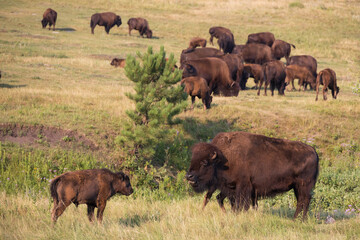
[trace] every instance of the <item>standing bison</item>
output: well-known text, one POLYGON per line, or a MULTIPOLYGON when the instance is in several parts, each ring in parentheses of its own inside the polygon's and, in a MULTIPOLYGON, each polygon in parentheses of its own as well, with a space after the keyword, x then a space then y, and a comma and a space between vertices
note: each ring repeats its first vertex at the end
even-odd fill
POLYGON ((57 12, 54 10, 50 8, 48 8, 43 14, 43 18, 41 22, 43 28, 46 28, 47 24, 49 24, 49 31, 52 25, 53 27, 53 31, 55 31, 55 25, 57 18, 57 12))
POLYGON ((105 30, 108 35, 110 30, 113 26, 117 25, 118 27, 122 24, 121 17, 111 12, 105 12, 103 13, 96 13, 91 16, 90 26, 91 28, 91 33, 94 34, 94 27, 95 29, 96 25, 103 26, 105 27, 105 30))
POLYGON ((72 202, 77 206, 80 204, 87 204, 87 209, 88 217, 91 222, 94 220, 94 210, 96 206, 98 209, 97 214, 97 218, 100 223, 102 223, 103 213, 106 206, 106 202, 109 198, 118 193, 128 196, 133 193, 129 178, 127 175, 122 172, 114 173, 107 169, 93 169, 89 170, 82 170, 65 173, 53 179, 50 185, 50 191, 54 202, 54 206, 52 210, 52 221, 56 222, 59 217, 72 202))
POLYGON ((305 67, 312 73, 315 78, 317 77, 317 60, 313 57, 309 55, 299 55, 295 56, 291 56, 289 59, 289 60, 286 65, 294 65, 294 64, 305 67))
POLYGON ((205 79, 201 77, 195 76, 196 77, 191 77, 183 78, 181 81, 181 85, 184 85, 184 90, 191 98, 192 102, 191 109, 193 109, 195 100, 195 96, 202 100, 204 110, 211 108, 212 96, 210 96, 210 89, 205 79))
MULTIPOLYGON (((286 67, 285 72, 286 72, 286 76, 285 83, 288 84, 291 82, 292 86, 292 88, 291 90, 295 89, 294 83, 294 79, 297 78, 299 79, 299 86, 300 84, 299 91, 300 91, 302 86, 304 86, 305 86, 305 84, 309 83, 312 88, 315 89, 316 83, 315 79, 311 72, 305 67, 300 66, 295 64, 296 65, 290 65, 286 67)), ((304 87, 304 91, 305 91, 305 87, 304 87)))
POLYGON ((288 63, 290 54, 291 52, 291 48, 292 46, 295 50, 295 45, 288 43, 282 40, 277 40, 279 39, 275 40, 271 47, 274 59, 279 60, 283 57, 285 57, 287 63, 288 63))
POLYGON ((256 91, 259 83, 264 81, 264 75, 262 66, 258 64, 245 64, 244 67, 244 72, 249 75, 247 76, 250 77, 254 78, 255 86, 256 91))
MULTIPOLYGON (((264 91, 265 91, 264 95, 267 96, 267 86, 270 84, 271 95, 273 96, 274 94, 275 86, 278 90, 279 95, 285 95, 284 91, 285 89, 285 79, 286 77, 285 66, 281 61, 277 60, 273 60, 273 61, 268 62, 263 65, 264 77, 265 84, 264 91)), ((260 95, 260 90, 262 85, 262 81, 260 79, 260 86, 258 91, 258 95, 260 95)))
POLYGON ((298 141, 293 141, 282 139, 270 138, 265 136, 242 132, 229 132, 217 134, 211 143, 199 143, 193 146, 190 167, 185 177, 196 192, 213 191, 218 188, 221 192, 219 198, 228 197, 233 205, 233 210, 248 210, 252 202, 254 206, 258 198, 271 197, 276 195, 293 189, 297 200, 297 205, 294 217, 295 219, 302 210, 304 220, 306 218, 311 198, 311 191, 315 185, 319 170, 319 160, 316 151, 310 146, 298 141))
POLYGON ((127 23, 129 27, 129 34, 131 37, 131 30, 133 30, 134 29, 139 31, 140 36, 144 37, 142 36, 145 34, 147 38, 152 38, 152 30, 150 30, 149 25, 147 20, 143 18, 130 18, 127 23))
POLYGON ((232 52, 234 47, 235 47, 234 37, 232 33, 229 29, 222 27, 213 27, 209 29, 210 38, 210 42, 213 46, 213 39, 214 37, 218 39, 218 44, 221 51, 222 49, 224 53, 230 53, 232 52))
POLYGON ((189 48, 204 47, 202 48, 206 47, 207 42, 206 39, 198 37, 195 37, 191 39, 189 44, 189 48))
POLYGON ((328 88, 330 88, 332 93, 332 96, 335 100, 337 97, 338 92, 339 94, 339 89, 340 89, 337 85, 336 73, 332 69, 328 68, 319 72, 319 73, 316 80, 316 102, 318 99, 319 87, 321 83, 323 86, 323 99, 326 100, 327 100, 327 92, 328 88))
POLYGON ((246 63, 260 64, 261 65, 272 60, 273 60, 273 58, 271 48, 263 44, 255 43, 250 43, 243 46, 241 50, 238 50, 238 53, 240 53, 243 59, 246 63))
POLYGON ((246 43, 247 44, 251 43, 255 43, 264 44, 270 47, 271 47, 275 40, 274 34, 270 32, 259 32, 261 33, 256 33, 250 34, 248 35, 248 39, 246 43))

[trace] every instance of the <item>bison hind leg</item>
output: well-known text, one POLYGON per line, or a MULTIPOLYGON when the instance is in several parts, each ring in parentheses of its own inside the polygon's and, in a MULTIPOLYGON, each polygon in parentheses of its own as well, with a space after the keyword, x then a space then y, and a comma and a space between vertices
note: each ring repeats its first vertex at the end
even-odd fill
POLYGON ((65 201, 67 200, 63 201, 61 199, 61 202, 60 200, 56 206, 54 203, 54 207, 52 211, 52 221, 55 222, 56 222, 59 217, 59 216, 63 215, 62 214, 65 210, 71 203, 71 201, 65 201))
POLYGON ((93 205, 87 204, 87 212, 89 221, 92 222, 94 221, 94 212, 95 206, 93 205))

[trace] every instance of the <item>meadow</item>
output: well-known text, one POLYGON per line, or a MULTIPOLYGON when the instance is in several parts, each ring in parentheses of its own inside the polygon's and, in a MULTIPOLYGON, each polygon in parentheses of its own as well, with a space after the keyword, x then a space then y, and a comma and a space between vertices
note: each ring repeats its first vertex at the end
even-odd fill
MULTIPOLYGON (((213 0, 154 0, 148 1, 118 0, 38 1, 0 1, 0 105, 0 239, 109 239, 113 238, 132 239, 354 239, 360 238, 360 58, 360 1, 287 1, 257 0, 253 1, 213 0), (103 226, 87 222, 85 206, 69 207, 55 227, 51 227, 50 210, 52 205, 48 190, 49 180, 59 174, 70 170, 103 167, 117 169, 121 166, 123 151, 116 143, 116 137, 120 135, 127 118, 126 111, 134 108, 134 104, 124 93, 133 91, 133 84, 125 75, 124 69, 115 68, 109 64, 113 57, 125 58, 128 54, 135 55, 137 51, 145 52, 150 45, 156 53, 164 45, 167 55, 174 54, 176 60, 193 36, 209 38, 208 29, 213 26, 225 26, 233 31, 236 44, 244 44, 249 33, 271 31, 277 38, 295 44, 292 55, 310 54, 318 60, 318 71, 329 67, 336 71, 340 92, 336 101, 329 96, 324 102, 320 91, 319 101, 315 102, 315 91, 285 92, 286 96, 257 96, 252 79, 248 81, 248 90, 240 92, 238 97, 214 97, 211 110, 203 111, 201 101, 197 100, 194 110, 182 112, 179 116, 181 123, 173 126, 188 139, 183 148, 187 151, 192 143, 211 140, 218 132, 239 130, 280 138, 302 141, 316 148, 320 158, 320 173, 311 204, 310 215, 307 221, 292 221, 295 199, 292 192, 269 199, 259 201, 259 210, 236 214, 229 212, 223 215, 214 198, 205 210, 201 212, 202 195, 193 194, 183 177, 189 163, 189 153, 184 157, 180 168, 169 170, 156 190, 136 188, 134 195, 127 198, 123 196, 111 199, 105 211, 103 226), (120 15, 123 23, 119 28, 113 27, 107 36, 103 27, 97 26, 93 36, 90 30, 90 17, 93 13, 111 11, 120 15), (127 23, 128 18, 141 16, 148 20, 153 33, 153 39, 140 38, 135 30, 129 37, 127 23), (42 13, 50 7, 59 12, 55 32, 41 28, 42 13), (328 216, 336 221, 325 225, 328 216)), ((136 186, 139 176, 134 175, 131 180, 136 186)))

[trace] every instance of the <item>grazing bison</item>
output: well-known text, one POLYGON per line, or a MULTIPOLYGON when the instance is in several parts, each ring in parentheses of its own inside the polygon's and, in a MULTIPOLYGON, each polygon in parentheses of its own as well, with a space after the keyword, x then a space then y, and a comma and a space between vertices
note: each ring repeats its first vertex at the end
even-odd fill
POLYGON ((150 30, 149 25, 147 20, 143 18, 130 18, 127 23, 129 27, 129 34, 131 37, 131 30, 133 30, 134 29, 139 31, 140 36, 144 37, 142 36, 145 34, 147 38, 152 38, 152 30, 150 30))
POLYGON ((222 27, 211 27, 209 30, 209 34, 211 35, 210 40, 210 42, 213 46, 213 39, 214 37, 218 39, 218 43, 220 51, 221 50, 223 50, 224 53, 230 53, 232 52, 234 47, 235 47, 234 37, 232 33, 229 29, 222 27))
POLYGON ((111 61, 111 65, 117 67, 124 68, 126 63, 126 59, 123 59, 115 58, 111 61))
MULTIPOLYGON (((310 71, 305 67, 304 67, 297 65, 290 65, 285 68, 286 76, 285 83, 288 84, 291 82, 292 86, 292 88, 291 90, 295 89, 294 82, 294 80, 295 78, 299 79, 299 91, 301 90, 301 86, 305 85, 305 83, 309 83, 313 89, 315 88, 316 84, 315 78, 314 77, 310 71)), ((305 88, 304 86, 304 90, 305 92, 305 88)))
POLYGON ((200 58, 202 59, 187 60, 183 65, 183 78, 194 76, 198 76, 204 78, 207 82, 210 89, 210 94, 213 92, 218 95, 220 91, 224 96, 238 96, 240 88, 238 83, 234 81, 230 78, 230 73, 227 64, 223 60, 216 58, 200 58))
POLYGON ((208 85, 206 80, 204 78, 197 76, 194 77, 190 77, 184 78, 181 81, 181 85, 185 85, 184 90, 189 96, 191 96, 192 103, 191 108, 192 110, 194 107, 195 97, 197 97, 202 100, 204 108, 204 110, 211 108, 212 96, 210 96, 210 89, 208 85))
POLYGON ((43 28, 46 28, 47 24, 49 24, 49 31, 52 25, 53 27, 53 31, 55 31, 55 25, 57 18, 57 12, 54 10, 50 8, 48 8, 43 14, 43 18, 41 22, 43 28))
POLYGON ((282 40, 277 40, 279 39, 275 40, 271 47, 273 56, 276 60, 280 60, 283 57, 285 57, 287 63, 288 63, 290 54, 291 52, 291 45, 295 50, 295 45, 288 43, 282 40))
POLYGON ((261 33, 256 33, 250 34, 248 35, 248 39, 246 43, 247 44, 251 43, 255 43, 264 44, 270 47, 271 47, 275 40, 274 34, 270 32, 259 32, 261 33))
POLYGON ((234 81, 238 83, 239 83, 240 87, 241 90, 245 90, 246 78, 244 81, 243 77, 244 78, 243 72, 244 66, 241 58, 236 54, 226 54, 218 58, 222 59, 226 63, 229 69, 230 76, 232 79, 234 81), (245 82, 244 86, 240 85, 244 82, 245 80, 245 82))
POLYGON ((255 85, 255 89, 257 89, 259 83, 264 81, 264 75, 262 66, 258 64, 245 64, 244 66, 244 70, 249 76, 250 77, 254 78, 255 85))
POLYGON ((241 53, 243 59, 246 63, 250 63, 259 64, 261 65, 269 61, 273 60, 273 58, 271 48, 266 45, 262 44, 254 43, 249 43, 251 44, 247 44, 242 48, 241 53))
POLYGON ((316 102, 318 99, 319 87, 321 83, 324 87, 323 88, 323 99, 326 100, 327 100, 327 92, 328 88, 330 88, 332 93, 332 96, 335 100, 340 90, 340 89, 337 85, 336 73, 332 70, 332 69, 328 68, 319 72, 319 73, 316 80, 316 102))
MULTIPOLYGON (((265 85, 265 91, 264 95, 267 96, 267 87, 270 83, 271 96, 272 95, 273 97, 275 86, 278 90, 279 95, 285 95, 284 91, 285 89, 285 81, 286 75, 285 70, 285 66, 281 61, 277 60, 273 60, 264 64, 263 66, 265 85)), ((260 81, 260 86, 258 91, 258 95, 260 94, 260 90, 262 85, 262 81, 260 81)))
POLYGON ((311 198, 311 191, 315 185, 319 170, 319 160, 316 151, 310 146, 298 141, 293 141, 282 139, 270 138, 265 136, 242 132, 229 132, 217 134, 211 143, 199 143, 193 146, 190 167, 185 177, 196 192, 212 191, 218 188, 221 192, 218 200, 226 196, 234 204, 233 210, 248 210, 251 202, 254 206, 258 198, 271 197, 276 195, 293 189, 297 200, 297 205, 294 217, 295 219, 302 210, 304 220, 306 218, 311 198))
POLYGON ((91 16, 90 26, 91 28, 91 33, 94 34, 94 27, 95 29, 96 25, 103 26, 105 27, 105 30, 108 35, 110 30, 113 26, 117 25, 118 27, 122 24, 121 17, 112 12, 105 12, 103 13, 96 13, 91 16))
POLYGON ((92 169, 88 170, 82 170, 65 173, 53 179, 50 185, 50 190, 54 203, 52 211, 52 221, 56 222, 59 217, 72 202, 77 206, 80 204, 87 204, 87 210, 89 221, 94 221, 94 210, 96 206, 98 209, 97 214, 97 218, 100 223, 102 223, 103 213, 106 206, 106 202, 109 198, 118 193, 128 196, 133 193, 129 178, 127 175, 122 172, 114 173, 107 169, 92 169))

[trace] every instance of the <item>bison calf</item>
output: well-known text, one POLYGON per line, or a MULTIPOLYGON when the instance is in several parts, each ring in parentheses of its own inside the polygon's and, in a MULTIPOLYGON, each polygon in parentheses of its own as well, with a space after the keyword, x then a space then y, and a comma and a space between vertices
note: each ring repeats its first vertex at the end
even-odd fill
POLYGON ((147 38, 152 38, 152 30, 150 30, 149 25, 147 20, 143 18, 130 18, 127 23, 129 27, 129 34, 131 37, 131 31, 134 29, 139 31, 140 36, 144 37, 142 36, 145 34, 147 38))
POLYGON ((204 110, 209 109, 212 101, 212 96, 210 96, 210 89, 208 86, 207 82, 204 78, 196 76, 194 77, 189 77, 182 79, 181 84, 185 86, 184 90, 187 94, 191 96, 192 102, 191 109, 193 109, 195 100, 195 96, 202 100, 204 108, 204 110))
POLYGON ((47 24, 49 24, 49 31, 52 25, 53 27, 53 31, 55 31, 55 25, 57 17, 57 12, 50 8, 48 8, 43 14, 43 18, 41 22, 43 28, 46 28, 47 24))
POLYGON ((262 66, 258 64, 245 64, 244 66, 244 70, 249 76, 250 77, 254 78, 255 85, 255 89, 257 89, 259 83, 264 81, 264 74, 262 66))
POLYGON ((97 218, 100 223, 102 222, 103 214, 106 205, 106 201, 115 194, 118 193, 128 196, 134 192, 131 186, 129 177, 122 172, 114 173, 107 169, 92 169, 88 170, 82 170, 65 173, 53 179, 50 186, 50 190, 54 203, 52 211, 52 221, 56 222, 59 217, 72 202, 77 206, 80 204, 87 204, 87 209, 88 217, 91 222, 94 220, 94 210, 96 206, 98 209, 97 214, 97 218))
POLYGON ((115 58, 111 61, 111 65, 117 67, 124 68, 126 63, 126 60, 124 59, 115 58))
POLYGON ((104 13, 96 13, 91 16, 90 26, 91 28, 91 33, 94 34, 94 27, 95 29, 96 25, 103 26, 105 27, 105 30, 108 35, 110 30, 113 26, 117 25, 118 27, 122 24, 121 17, 111 12, 106 12, 104 13))
POLYGON ((309 70, 305 67, 300 66, 295 64, 296 65, 290 65, 285 68, 286 76, 285 83, 288 84, 291 82, 292 86, 292 89, 295 89, 294 83, 294 79, 297 78, 299 79, 299 83, 300 87, 299 86, 299 91, 301 90, 301 86, 304 86, 304 92, 305 90, 305 84, 307 84, 309 83, 314 90, 316 84, 315 82, 315 78, 309 70))
POLYGON ((323 88, 323 99, 326 100, 327 100, 327 91, 329 87, 331 89, 333 98, 336 99, 338 93, 340 88, 337 85, 336 73, 332 70, 333 69, 328 68, 319 72, 319 73, 316 80, 316 102, 318 99, 319 86, 321 83, 324 87, 323 88))

